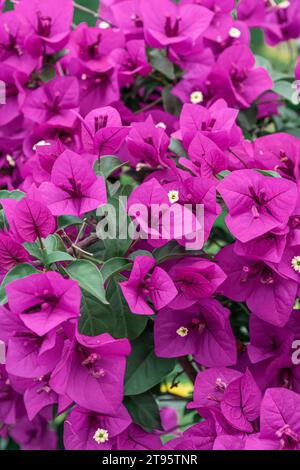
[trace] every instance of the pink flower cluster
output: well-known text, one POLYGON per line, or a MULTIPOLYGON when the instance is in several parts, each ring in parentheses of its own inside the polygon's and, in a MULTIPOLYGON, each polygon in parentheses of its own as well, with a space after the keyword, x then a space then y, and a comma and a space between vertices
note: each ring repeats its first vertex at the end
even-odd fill
MULTIPOLYGON (((300 449, 300 359, 294 350, 300 347, 299 287, 300 281, 300 138, 274 126, 282 118, 281 111, 299 118, 299 107, 280 95, 273 72, 260 64, 249 47, 252 28, 262 28, 268 46, 300 37, 300 11, 298 1, 239 0, 237 7, 233 0, 102 0, 95 24, 73 24, 74 8, 83 9, 71 0, 16 0, 12 10, 0 12, 0 138, 0 436, 5 443, 13 441, 23 449, 57 449, 57 429, 63 426, 64 447, 69 450, 117 450, 300 449), (137 204, 150 209, 154 204, 164 205, 166 214, 188 205, 193 223, 197 224, 196 205, 204 208, 203 238, 195 250, 187 250, 188 232, 176 237, 176 217, 170 234, 163 233, 163 214, 153 227, 152 220, 134 211, 137 204), (96 230, 109 204, 115 204, 123 195, 129 196, 122 215, 148 236, 134 240, 102 239, 96 230), (162 405, 163 388, 158 386, 173 379, 184 375, 194 382, 193 398, 188 396, 187 412, 193 420, 183 433, 174 410, 162 405), (250 111, 254 113, 255 127, 246 122, 250 111)), ((293 75, 300 80, 300 60, 293 75)), ((173 383, 168 395, 179 385, 173 383)))

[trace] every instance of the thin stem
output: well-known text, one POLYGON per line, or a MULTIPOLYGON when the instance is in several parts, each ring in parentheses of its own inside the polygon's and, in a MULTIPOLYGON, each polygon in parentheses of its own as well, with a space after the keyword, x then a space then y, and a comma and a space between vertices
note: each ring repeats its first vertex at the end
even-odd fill
POLYGON ((99 17, 98 13, 85 6, 82 5, 75 2, 73 2, 74 6, 74 8, 78 10, 93 16, 96 18, 98 18, 99 17))
POLYGON ((67 249, 68 253, 72 253, 74 257, 75 256, 76 258, 76 252, 72 246, 73 244, 72 240, 70 238, 65 231, 64 229, 63 231, 63 235, 64 237, 68 242, 71 246, 72 247, 67 249))
POLYGON ((197 371, 189 360, 186 356, 182 356, 184 357, 180 357, 178 360, 180 364, 184 370, 186 374, 193 383, 194 383, 195 380, 197 376, 197 371))
POLYGON ((38 238, 38 241, 40 245, 41 250, 45 250, 45 247, 42 239, 39 235, 37 238, 38 238))
POLYGON ((97 234, 93 233, 86 238, 80 242, 76 243, 78 244, 72 242, 71 246, 72 247, 68 249, 68 251, 73 250, 75 250, 76 253, 76 250, 88 256, 93 259, 94 255, 92 253, 85 251, 85 248, 89 247, 91 245, 96 241, 98 240, 97 234))
POLYGON ((105 22, 111 27, 113 28, 117 28, 117 26, 112 23, 108 20, 104 18, 101 17, 98 13, 93 10, 92 10, 89 8, 77 3, 78 2, 73 2, 74 6, 75 10, 76 9, 92 16, 95 18, 105 22))
POLYGON ((76 250, 77 250, 82 253, 89 256, 89 257, 93 258, 94 255, 93 254, 88 252, 84 250, 74 243, 72 243, 72 247, 76 250))
POLYGON ((183 371, 179 371, 174 377, 170 386, 170 389, 176 388, 180 383, 180 380, 177 380, 181 375, 185 373, 185 370, 181 370, 183 371))
POLYGON ((135 112, 136 116, 137 115, 145 111, 147 111, 151 109, 157 105, 158 104, 162 103, 162 97, 159 97, 159 98, 135 112))
POLYGON ((75 241, 74 244, 76 245, 80 239, 81 236, 87 224, 86 223, 86 219, 84 219, 79 231, 75 241))

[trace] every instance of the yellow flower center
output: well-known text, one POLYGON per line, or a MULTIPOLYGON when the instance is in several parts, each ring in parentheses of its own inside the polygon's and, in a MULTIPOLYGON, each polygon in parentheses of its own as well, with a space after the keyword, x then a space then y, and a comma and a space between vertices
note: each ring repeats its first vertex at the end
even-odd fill
POLYGON ((188 328, 182 326, 176 330, 176 332, 179 336, 183 337, 187 336, 188 332, 188 328))
POLYGON ((171 204, 172 204, 178 201, 179 199, 179 191, 175 190, 172 190, 168 192, 168 197, 171 204))

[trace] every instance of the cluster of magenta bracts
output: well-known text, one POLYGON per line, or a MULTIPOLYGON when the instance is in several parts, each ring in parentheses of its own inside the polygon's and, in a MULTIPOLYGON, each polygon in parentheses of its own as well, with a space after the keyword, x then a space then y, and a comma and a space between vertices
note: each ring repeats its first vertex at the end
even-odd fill
MULTIPOLYGON (((17 265, 31 266, 32 271, 1 286, 0 333, 0 433, 3 439, 10 437, 23 449, 56 449, 57 437, 50 424, 55 417, 64 417, 64 447, 70 449, 300 449, 300 366, 292 362, 293 342, 300 338, 300 322, 297 304, 300 276, 300 227, 299 172, 300 140, 288 134, 270 134, 249 142, 236 122, 239 112, 256 102, 258 119, 277 114, 280 104, 267 70, 256 66, 250 47, 250 28, 262 28, 268 45, 300 37, 300 10, 297 1, 241 0, 233 16, 234 0, 180 0, 103 0, 95 28, 84 23, 72 27, 74 3, 70 0, 15 0, 14 10, 0 14, 0 80, 5 83, 5 104, 0 105, 1 187, 9 190, 20 189, 17 196, 9 192, 1 201, 5 221, 0 236, 0 265, 2 281, 17 265), (133 316, 150 315, 154 329, 154 350, 157 358, 191 358, 198 372, 194 387, 194 398, 186 407, 199 411, 199 421, 181 434, 171 410, 161 409, 162 430, 147 432, 135 423, 123 403, 126 360, 131 352, 130 340, 105 333, 94 336, 82 335, 78 328, 82 293, 77 281, 69 278, 60 268, 68 265, 67 258, 44 266, 28 250, 28 243, 41 243, 55 233, 62 235, 58 216, 80 218, 86 225, 82 240, 93 234, 96 208, 104 206, 110 198, 105 179, 93 170, 105 155, 115 155, 137 175, 146 169, 146 177, 130 194, 127 207, 129 216, 134 205, 204 205, 204 248, 157 263, 152 251, 174 241, 183 249, 187 240, 173 237, 152 240, 148 220, 137 220, 149 238, 131 245, 124 255, 132 260, 119 285, 133 316), (160 98, 165 83, 155 86, 144 102, 143 80, 153 73, 152 52, 163 51, 166 62, 175 65, 178 75, 167 88, 183 105, 179 117, 164 110, 160 98), (234 337, 227 305, 237 304, 250 312, 250 343, 244 346, 234 337), (205 250, 215 223, 222 211, 233 243, 225 244, 215 256, 209 256, 205 250), (126 97, 134 86, 139 109, 131 109, 126 97), (177 437, 162 445, 161 435, 172 431, 177 437), (173 142, 179 144, 181 155, 173 153, 173 142)), ((77 228, 71 225, 65 232, 67 244, 78 240, 77 228)), ((300 79, 300 61, 294 77, 300 79)))

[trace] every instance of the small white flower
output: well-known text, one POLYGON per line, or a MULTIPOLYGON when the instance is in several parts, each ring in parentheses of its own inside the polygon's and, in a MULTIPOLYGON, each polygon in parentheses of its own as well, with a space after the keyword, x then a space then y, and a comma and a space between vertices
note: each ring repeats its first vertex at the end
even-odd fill
POLYGON ((178 201, 179 199, 179 191, 175 190, 170 190, 168 193, 168 197, 171 204, 172 204, 178 201))
POLYGON ((98 26, 100 29, 106 29, 110 28, 110 24, 109 23, 105 21, 101 21, 98 26))
POLYGON ((196 104, 198 104, 202 102, 204 97, 203 98, 203 93, 200 91, 195 91, 191 93, 190 98, 191 103, 196 104))
POLYGON ((81 75, 81 80, 87 80, 87 73, 86 75, 85 73, 81 75))
POLYGON ((288 0, 284 0, 278 4, 277 5, 278 8, 285 9, 289 7, 290 6, 290 2, 288 0))
POLYGON ((12 156, 8 154, 6 156, 7 163, 8 161, 9 166, 14 167, 16 166, 14 165, 16 165, 14 160, 12 156))
POLYGON ((160 122, 156 124, 156 128, 161 128, 165 130, 167 127, 165 123, 164 122, 160 122))
POLYGON ((109 435, 107 430, 98 428, 95 433, 93 437, 93 439, 98 443, 96 444, 100 444, 104 443, 109 440, 109 435))
POLYGON ((237 28, 236 27, 232 27, 229 31, 229 36, 232 38, 238 39, 241 35, 241 31, 237 28))
POLYGON ((300 256, 294 256, 291 262, 291 265, 294 270, 299 273, 300 273, 300 256))
POLYGON ((38 142, 33 146, 33 150, 36 150, 37 147, 42 146, 48 146, 52 145, 50 143, 45 141, 46 140, 42 140, 38 142))
POLYGON ((183 337, 187 336, 188 332, 188 328, 182 326, 176 330, 176 332, 179 336, 183 337))

